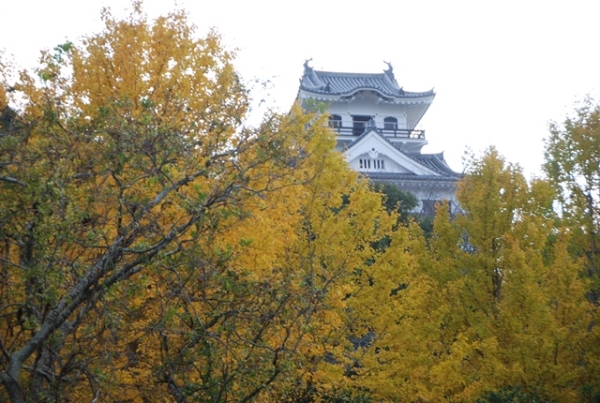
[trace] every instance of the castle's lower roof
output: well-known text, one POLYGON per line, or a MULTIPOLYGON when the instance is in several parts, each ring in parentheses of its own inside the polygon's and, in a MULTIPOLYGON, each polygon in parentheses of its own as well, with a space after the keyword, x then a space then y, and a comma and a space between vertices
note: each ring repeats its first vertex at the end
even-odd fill
POLYGON ((419 182, 445 182, 449 183, 456 184, 458 178, 446 176, 424 175, 419 175, 412 173, 379 172, 360 172, 361 175, 364 175, 374 180, 396 181, 419 182))
POLYGON ((437 172, 442 176, 446 176, 455 180, 464 177, 461 173, 456 172, 451 169, 446 162, 443 156, 443 153, 436 154, 409 154, 410 157, 422 165, 433 170, 437 172))

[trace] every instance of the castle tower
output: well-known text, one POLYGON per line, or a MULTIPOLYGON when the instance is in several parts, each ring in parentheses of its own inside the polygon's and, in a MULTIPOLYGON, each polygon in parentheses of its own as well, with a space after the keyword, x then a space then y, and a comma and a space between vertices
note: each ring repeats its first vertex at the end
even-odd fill
POLYGON ((298 95, 303 106, 315 101, 327 105, 330 116, 330 126, 337 134, 337 149, 344 154, 351 167, 376 182, 387 182, 396 184, 404 191, 413 193, 420 202, 417 213, 432 214, 436 201, 449 200, 453 209, 457 208, 454 195, 457 181, 462 175, 449 168, 442 154, 424 154, 420 151, 427 142, 424 130, 415 129, 436 96, 433 90, 422 92, 408 92, 398 85, 391 64, 387 63, 388 69, 376 74, 331 72, 314 70, 306 61, 298 95))

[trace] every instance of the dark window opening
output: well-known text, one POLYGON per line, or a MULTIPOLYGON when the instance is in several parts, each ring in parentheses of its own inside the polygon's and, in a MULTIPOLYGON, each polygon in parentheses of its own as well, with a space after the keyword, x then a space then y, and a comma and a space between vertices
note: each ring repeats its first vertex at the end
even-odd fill
POLYGON ((368 170, 372 169, 377 170, 383 170, 385 169, 384 160, 378 159, 373 159, 375 160, 370 159, 366 158, 368 159, 359 159, 359 169, 364 170, 368 170))
POLYGON ((332 128, 338 129, 342 127, 342 119, 340 115, 332 114, 334 115, 330 115, 329 120, 329 126, 332 128))
POLYGON ((387 130, 397 130, 398 126, 398 122, 396 118, 392 117, 386 117, 384 120, 384 129, 387 130))
POLYGON ((373 118, 372 116, 360 115, 354 115, 352 116, 353 120, 353 135, 360 135, 364 132, 368 122, 373 118))

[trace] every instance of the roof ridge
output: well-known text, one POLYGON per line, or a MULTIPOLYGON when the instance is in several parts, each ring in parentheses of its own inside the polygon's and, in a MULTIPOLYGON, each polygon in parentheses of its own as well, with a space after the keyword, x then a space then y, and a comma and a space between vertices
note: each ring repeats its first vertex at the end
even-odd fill
MULTIPOLYGON (((408 98, 431 97, 435 96, 433 89, 427 91, 419 92, 406 91, 400 86, 395 78, 392 66, 387 61, 388 68, 382 72, 374 73, 344 72, 339 72, 323 70, 316 70, 308 64, 313 59, 305 60, 304 67, 304 71, 301 81, 300 88, 313 93, 317 94, 341 96, 351 96, 359 91, 366 90, 373 90, 379 92, 382 97, 390 97, 394 99, 403 98, 408 98)), ((424 100, 424 102, 431 102, 431 100, 424 100)))

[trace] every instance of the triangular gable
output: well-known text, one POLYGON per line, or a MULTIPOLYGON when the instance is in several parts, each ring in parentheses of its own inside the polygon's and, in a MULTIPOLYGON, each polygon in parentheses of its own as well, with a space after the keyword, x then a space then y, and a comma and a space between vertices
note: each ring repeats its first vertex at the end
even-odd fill
POLYGON ((396 148, 391 143, 375 130, 372 130, 358 137, 343 153, 348 162, 352 164, 355 160, 364 155, 375 152, 380 155, 385 155, 408 172, 417 175, 441 176, 439 173, 421 164, 396 148))

